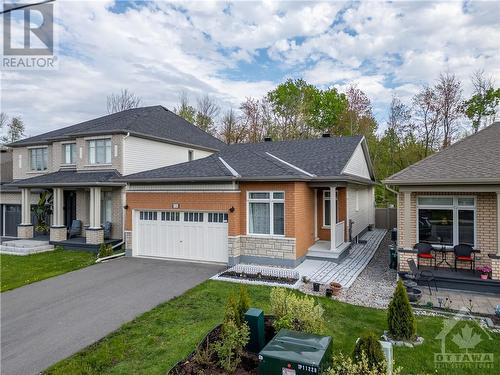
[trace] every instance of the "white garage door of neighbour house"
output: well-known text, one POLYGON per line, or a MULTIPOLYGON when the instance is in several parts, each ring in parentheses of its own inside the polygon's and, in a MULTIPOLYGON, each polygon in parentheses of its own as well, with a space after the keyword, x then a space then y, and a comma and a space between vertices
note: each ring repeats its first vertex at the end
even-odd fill
POLYGON ((133 234, 134 248, 133 255, 140 256, 189 260, 196 261, 228 263, 228 235, 227 214, 218 212, 186 212, 164 211, 134 211, 134 223, 133 234))

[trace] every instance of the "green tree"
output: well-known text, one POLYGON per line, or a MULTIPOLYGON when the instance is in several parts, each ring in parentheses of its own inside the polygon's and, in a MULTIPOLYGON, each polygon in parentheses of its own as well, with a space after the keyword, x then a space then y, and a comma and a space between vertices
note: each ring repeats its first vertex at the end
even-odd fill
POLYGON ((410 340, 414 340, 416 333, 416 322, 411 305, 410 305, 407 293, 402 281, 400 279, 398 282, 392 298, 389 304, 387 317, 388 321, 388 331, 390 336, 395 339, 410 340))
POLYGON ((180 96, 180 101, 179 106, 174 108, 174 113, 175 113, 186 120, 194 125, 195 121, 196 109, 192 106, 190 105, 188 95, 184 92, 182 92, 180 96))
POLYGON ((3 143, 11 143, 16 141, 22 138, 25 134, 25 126, 20 116, 14 117, 9 122, 6 115, 3 113, 1 120, 2 120, 2 130, 5 125, 7 129, 6 135, 2 136, 1 141, 3 143))
POLYGON ((353 353, 353 357, 354 361, 359 362, 362 360, 363 354, 365 355, 368 362, 369 368, 376 368, 380 366, 385 365, 386 360, 379 340, 373 332, 368 332, 370 333, 363 334, 360 338, 356 343, 353 353))
POLYGON ((482 125, 488 125, 488 120, 495 117, 500 101, 500 88, 495 89, 493 79, 485 77, 484 71, 480 70, 474 73, 472 77, 472 82, 474 87, 474 91, 472 97, 464 103, 464 113, 471 121, 474 132, 477 132, 482 125))

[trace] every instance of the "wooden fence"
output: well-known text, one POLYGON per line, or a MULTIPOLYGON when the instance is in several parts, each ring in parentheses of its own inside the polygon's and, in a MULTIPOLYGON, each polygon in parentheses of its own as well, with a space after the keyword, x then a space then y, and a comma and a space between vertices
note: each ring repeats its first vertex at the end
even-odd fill
POLYGON ((375 227, 389 230, 397 227, 397 208, 376 208, 375 213, 375 227))

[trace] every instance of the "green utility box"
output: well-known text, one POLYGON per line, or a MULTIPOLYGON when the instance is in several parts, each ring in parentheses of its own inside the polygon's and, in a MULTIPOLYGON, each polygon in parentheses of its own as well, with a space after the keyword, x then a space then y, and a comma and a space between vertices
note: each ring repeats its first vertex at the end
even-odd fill
POLYGON ((251 308, 245 313, 244 318, 248 325, 250 332, 249 342, 247 345, 247 349, 252 352, 257 353, 264 347, 265 343, 265 335, 264 314, 262 310, 254 308, 251 308))
POLYGON ((259 375, 302 375, 321 374, 330 365, 332 348, 332 338, 328 336, 322 336, 282 329, 264 348, 259 354, 259 375))

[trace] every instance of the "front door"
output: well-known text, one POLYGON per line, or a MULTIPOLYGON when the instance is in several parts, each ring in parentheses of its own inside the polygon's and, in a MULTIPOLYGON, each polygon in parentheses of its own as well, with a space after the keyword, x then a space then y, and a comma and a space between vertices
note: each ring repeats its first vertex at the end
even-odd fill
POLYGON ((72 225, 72 221, 76 219, 76 191, 66 191, 65 189, 64 194, 64 214, 65 224, 68 229, 72 225))
POLYGON ((21 222, 21 205, 4 205, 4 221, 3 223, 4 227, 4 231, 3 235, 13 237, 17 237, 17 227, 21 222))

